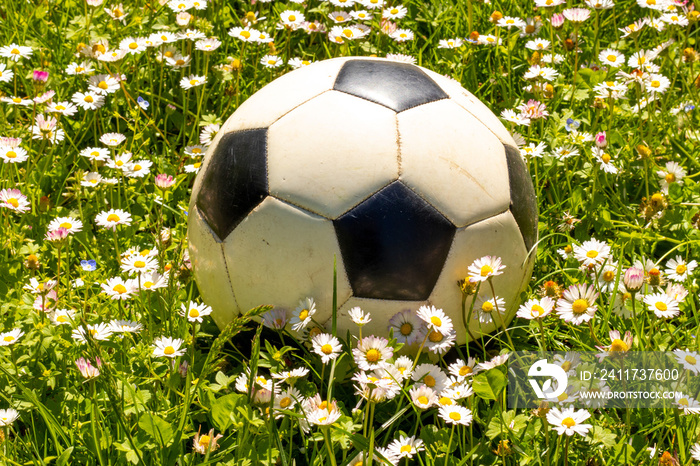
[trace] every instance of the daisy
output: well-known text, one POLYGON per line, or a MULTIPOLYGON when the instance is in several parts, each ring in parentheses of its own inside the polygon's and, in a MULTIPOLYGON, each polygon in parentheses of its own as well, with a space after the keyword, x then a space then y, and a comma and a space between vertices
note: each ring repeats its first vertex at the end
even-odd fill
POLYGON ((590 17, 591 11, 587 9, 583 8, 570 8, 563 10, 562 13, 566 19, 572 22, 577 23, 581 23, 585 21, 590 17))
POLYGON ((278 56, 274 55, 266 55, 261 58, 260 63, 268 68, 276 68, 282 66, 284 63, 283 59, 278 56))
POLYGON ((683 179, 686 175, 685 169, 676 162, 670 161, 665 164, 665 170, 658 170, 656 175, 660 177, 661 191, 666 195, 671 184, 676 183, 679 185, 683 185, 683 179))
POLYGON ((83 62, 79 64, 74 62, 71 62, 66 69, 66 74, 71 75, 75 75, 88 74, 94 71, 90 64, 87 62, 83 62))
POLYGON ((294 385, 299 378, 305 377, 309 373, 309 369, 301 367, 289 371, 285 371, 278 373, 272 373, 272 377, 276 379, 282 380, 290 385, 294 385))
POLYGON ((448 377, 438 366, 431 364, 425 363, 417 366, 411 376, 412 380, 428 387, 438 392, 440 392, 446 388, 448 383, 448 377))
POLYGON ((497 36, 491 35, 479 35, 478 39, 478 43, 481 45, 489 45, 493 46, 497 45, 501 45, 502 41, 502 39, 495 37, 497 36))
POLYGON ((365 325, 371 321, 370 313, 364 311, 359 307, 354 307, 348 311, 348 315, 353 322, 354 323, 359 326, 365 325))
POLYGON ((18 189, 2 189, 0 192, 0 208, 8 208, 11 210, 21 213, 26 212, 30 210, 30 204, 26 196, 21 193, 18 189))
POLYGON ((73 116, 78 110, 77 106, 71 103, 66 101, 60 102, 52 102, 47 106, 47 111, 51 113, 58 113, 65 116, 73 116))
POLYGON ((697 461, 700 461, 700 443, 696 443, 691 447, 689 451, 692 458, 697 461))
POLYGON ((416 439, 415 436, 409 437, 402 435, 400 435, 399 439, 396 439, 387 446, 387 450, 397 458, 412 458, 418 451, 422 451, 424 448, 422 439, 416 439))
POLYGON ((206 76, 191 75, 187 77, 183 77, 180 81, 180 86, 186 90, 198 86, 205 84, 207 79, 206 76))
POLYGON ((391 7, 384 10, 382 16, 384 18, 391 20, 404 18, 408 12, 407 8, 402 5, 396 5, 391 7))
POLYGON ((209 38, 205 39, 198 40, 195 44, 195 49, 205 52, 212 52, 221 46, 221 42, 215 38, 209 38))
POLYGON ((316 306, 313 298, 307 298, 303 300, 300 300, 299 304, 293 313, 290 323, 293 330, 298 331, 307 327, 316 311, 316 306))
POLYGON ((86 343, 88 339, 88 334, 93 340, 102 341, 109 340, 113 332, 106 323, 99 323, 93 325, 81 326, 73 330, 71 336, 73 339, 81 343, 86 343))
POLYGON ((648 79, 646 83, 646 90, 652 94, 661 94, 665 92, 669 88, 670 84, 670 80, 666 77, 660 74, 651 74, 648 79))
POLYGON ((649 71, 649 65, 653 65, 652 61, 658 56, 652 51, 648 50, 641 50, 634 53, 628 58, 627 63, 629 67, 634 68, 638 68, 645 71, 649 71))
POLYGON ((107 74, 98 74, 100 75, 95 75, 88 78, 88 86, 89 90, 97 94, 104 95, 110 94, 114 93, 120 89, 120 85, 119 81, 112 76, 107 74))
POLYGON ((599 361, 608 356, 612 356, 616 353, 623 353, 629 351, 633 344, 633 337, 630 331, 626 331, 623 338, 618 330, 611 330, 609 333, 611 344, 607 346, 596 346, 596 348, 606 352, 598 355, 599 361))
POLYGON ((301 12, 293 10, 284 10, 280 15, 280 20, 282 25, 289 28, 294 29, 298 28, 305 20, 305 16, 301 12))
POLYGON ((128 320, 112 320, 109 324, 109 329, 114 333, 139 333, 143 329, 143 325, 139 323, 128 320))
POLYGON ((342 347, 337 338, 330 334, 322 333, 312 338, 313 351, 321 357, 324 364, 325 364, 337 358, 342 350, 342 347))
POLYGON ((124 22, 126 17, 129 15, 125 12, 121 3, 117 5, 113 5, 109 8, 104 8, 104 10, 111 18, 115 20, 124 22))
POLYGON ((684 282, 697 266, 699 264, 694 260, 687 262, 680 257, 682 256, 677 256, 674 258, 669 260, 666 264, 666 269, 664 272, 670 279, 676 282, 684 282))
POLYGON ((557 78, 559 73, 554 69, 550 67, 545 67, 538 65, 532 65, 524 75, 523 78, 528 80, 539 79, 550 82, 557 78))
POLYGON ((19 105, 26 106, 33 105, 33 101, 32 99, 17 97, 18 96, 14 96, 10 97, 2 97, 0 100, 3 102, 13 105, 19 105))
POLYGON ((74 321, 75 315, 75 311, 66 309, 56 309, 50 314, 50 319, 54 325, 71 325, 74 321))
POLYGON ((54 144, 64 140, 64 131, 61 129, 57 129, 58 120, 53 117, 46 117, 41 114, 36 116, 34 125, 32 125, 31 130, 33 135, 33 139, 44 139, 54 144))
POLYGON ((142 178, 150 173, 150 167, 152 166, 152 162, 145 160, 139 160, 127 165, 124 171, 125 175, 131 178, 142 178))
POLYGON ((692 372, 695 374, 700 374, 700 354, 686 350, 675 349, 674 352, 674 356, 679 363, 682 364, 683 368, 692 372))
POLYGON ((14 72, 11 70, 7 69, 5 64, 4 63, 0 63, 0 82, 10 82, 14 76, 14 72))
POLYGON ((137 256, 123 257, 120 266, 121 270, 130 274, 136 273, 141 274, 155 271, 158 267, 158 263, 154 258, 146 257, 137 256))
POLYGON ((20 328, 16 328, 8 332, 0 333, 0 346, 8 346, 14 344, 18 339, 24 335, 24 333, 20 328))
POLYGON ((551 313, 555 305, 555 301, 549 297, 546 296, 540 299, 530 299, 519 307, 516 316, 519 317, 530 320, 535 319, 542 319, 551 313))
POLYGON ((289 65, 294 69, 298 69, 302 67, 310 65, 313 62, 309 60, 302 59, 298 57, 294 57, 288 61, 288 65, 289 65))
POLYGON ((229 30, 228 34, 232 37, 236 38, 245 42, 255 42, 258 38, 260 36, 260 32, 254 29, 251 29, 247 27, 242 28, 240 27, 234 27, 229 30))
POLYGON ((564 410, 560 410, 557 408, 551 408, 546 416, 548 422, 553 425, 555 430, 561 435, 565 434, 569 436, 576 434, 578 434, 585 437, 593 425, 588 424, 583 424, 583 422, 591 416, 589 412, 585 410, 575 410, 572 408, 565 408, 564 410))
POLYGON ((542 158, 547 147, 544 142, 540 142, 536 145, 532 142, 525 146, 520 148, 520 152, 523 157, 527 159, 532 157, 537 158, 542 158))
POLYGON ((117 146, 126 140, 126 136, 120 133, 107 133, 102 135, 99 140, 104 144, 108 146, 113 147, 117 146))
POLYGON ((9 408, 11 409, 0 409, 0 427, 10 426, 19 416, 19 414, 16 410, 9 408))
POLYGON ((168 275, 166 274, 164 275, 157 272, 149 272, 151 273, 146 273, 141 276, 141 284, 140 282, 141 289, 152 290, 166 287, 168 284, 168 275))
POLYGON ((74 219, 70 217, 57 217, 49 223, 48 228, 49 231, 56 230, 59 228, 65 228, 69 234, 73 234, 82 231, 83 223, 79 220, 74 219))
POLYGON ((115 49, 117 50, 112 50, 98 56, 98 60, 111 63, 116 62, 122 59, 126 56, 126 51, 119 49, 115 49))
POLYGON ((675 404, 682 410, 684 415, 695 415, 700 414, 700 403, 699 401, 689 397, 687 398, 683 397, 676 400, 675 404))
POLYGON ((444 421, 450 424, 468 426, 472 421, 472 414, 470 410, 464 407, 457 405, 450 405, 446 406, 439 407, 439 415, 444 421))
MULTIPOLYGON (((357 3, 361 3, 365 8, 372 9, 376 9, 383 8, 386 0, 362 0, 357 3)), ((351 0, 331 0, 332 4, 334 2, 342 3, 343 1, 351 4, 346 6, 351 6, 354 2, 351 0)), ((344 6, 339 4, 338 6, 344 6)))
POLYGON ((86 173, 81 183, 81 186, 88 187, 94 187, 98 185, 102 181, 102 177, 99 173, 95 172, 86 173))
POLYGON ((109 150, 105 148, 88 147, 80 151, 80 155, 89 159, 93 161, 106 161, 109 157, 109 150))
POLYGON ((499 315, 499 320, 503 320, 502 312, 503 314, 505 311, 505 301, 501 298, 497 297, 493 298, 489 298, 478 296, 475 307, 479 321, 483 324, 489 324, 495 321, 491 313, 497 312, 499 315))
POLYGON ((154 341, 153 350, 153 357, 164 357, 175 358, 185 354, 186 348, 182 348, 183 340, 179 339, 175 339, 168 337, 161 337, 154 341))
POLYGON ((214 138, 222 126, 219 124, 209 124, 205 125, 200 133, 199 140, 200 144, 205 145, 203 146, 208 146, 214 138))
POLYGON ((274 405, 274 410, 292 410, 299 400, 303 399, 303 397, 299 391, 295 387, 291 387, 286 390, 275 396, 274 405))
POLYGON ((413 363, 412 359, 406 356, 401 356, 394 361, 394 366, 400 375, 400 380, 403 380, 411 376, 412 373, 413 363))
POLYGON ((193 7, 192 0, 171 0, 166 4, 171 10, 177 13, 179 12, 186 11, 193 7))
POLYGON ((111 299, 118 300, 122 300, 129 299, 137 290, 133 280, 123 280, 120 276, 107 279, 107 283, 101 284, 102 291, 108 295, 111 299))
POLYGON ((372 336, 361 339, 358 343, 358 347, 353 350, 353 355, 355 362, 361 370, 368 371, 383 367, 393 355, 393 349, 388 344, 388 340, 372 336))
POLYGON ((501 118, 512 123, 516 125, 520 125, 529 126, 530 122, 530 119, 523 115, 518 113, 511 109, 504 109, 501 113, 501 118))
POLYGON ((201 167, 201 162, 197 162, 193 164, 189 164, 184 167, 186 173, 198 173, 198 172, 201 167))
POLYGON ((132 156, 132 153, 128 152, 123 152, 115 157, 114 160, 107 160, 107 166, 111 168, 120 170, 125 172, 129 169, 132 156))
POLYGON ((589 239, 591 240, 586 241, 580 245, 574 245, 574 257, 585 267, 599 265, 609 259, 610 255, 610 248, 606 243, 598 241, 594 238, 589 239))
POLYGON ((0 147, 0 156, 4 163, 22 163, 28 159, 28 154, 26 150, 20 147, 0 147))
POLYGON ((74 93, 71 100, 77 105, 84 110, 96 110, 104 105, 104 98, 102 95, 89 90, 88 92, 78 92, 74 93))
POLYGON ((674 13, 665 13, 660 18, 661 21, 670 25, 674 25, 683 27, 688 26, 689 22, 686 16, 674 13))
POLYGON ((415 39, 414 38, 414 34, 411 30, 405 29, 395 29, 397 30, 390 34, 390 37, 397 42, 403 42, 415 39))
POLYGON ((654 312, 658 318, 672 318, 677 316, 680 312, 677 301, 666 294, 666 293, 660 292, 659 293, 649 294, 644 297, 644 303, 647 304, 649 310, 654 312))
POLYGON ((604 265, 602 269, 598 275, 597 281, 598 285, 600 291, 604 293, 613 291, 615 286, 615 282, 617 278, 618 267, 616 263, 609 262, 604 265))
POLYGON ((204 304, 198 304, 194 302, 190 301, 189 305, 181 304, 181 310, 180 314, 185 317, 187 317, 188 322, 197 322, 202 323, 203 321, 202 317, 211 314, 212 308, 204 304))
POLYGON ((119 225, 130 225, 132 220, 131 215, 126 211, 119 209, 110 209, 110 210, 101 212, 97 215, 95 220, 98 225, 104 228, 114 229, 119 225))
POLYGON ((49 280, 45 282, 39 282, 36 278, 32 277, 29 283, 24 285, 23 289, 27 290, 35 294, 40 294, 45 293, 52 289, 57 283, 57 282, 53 280, 49 280))
POLYGON ((424 328, 424 332, 427 332, 427 338, 426 343, 428 350, 438 354, 443 354, 449 350, 454 345, 456 338, 456 332, 454 329, 446 335, 436 330, 431 330, 428 328, 424 328))
POLYGON ((540 51, 545 50, 549 50, 550 45, 551 45, 550 41, 543 39, 534 39, 536 40, 531 40, 526 43, 525 47, 530 50, 540 51))
POLYGON ((595 147, 592 150, 594 158, 600 163, 600 167, 603 171, 607 173, 614 174, 618 173, 618 168, 613 165, 612 161, 612 157, 606 152, 602 149, 595 147))
POLYGON ((475 280, 480 281, 484 281, 494 276, 500 275, 506 266, 502 264, 500 257, 492 256, 484 256, 474 261, 468 268, 469 276, 475 280))
POLYGON ((438 397, 434 390, 429 387, 425 385, 420 385, 409 390, 409 394, 414 405, 421 409, 428 409, 433 406, 437 405, 438 401, 438 397))
POLYGON ((149 38, 152 42, 156 43, 167 44, 175 42, 178 40, 178 36, 172 32, 166 31, 158 31, 160 32, 153 33, 149 38))
POLYGON ((598 294, 593 286, 588 287, 584 284, 572 285, 563 292, 562 298, 558 300, 556 309, 557 313, 562 320, 577 325, 589 321, 594 317, 597 307, 595 304, 598 294))
POLYGON ((417 317, 424 321, 428 328, 439 332, 446 336, 451 333, 453 329, 453 324, 451 318, 445 315, 444 311, 441 309, 437 309, 433 306, 424 306, 426 305, 420 307, 417 313, 417 317))
POLYGON ((463 359, 458 359, 453 363, 448 366, 448 371, 459 380, 463 380, 476 374, 475 368, 476 364, 475 358, 469 357, 466 363, 463 359))
POLYGON ((511 28, 511 27, 524 28, 526 25, 525 21, 520 18, 507 16, 505 16, 497 21, 497 26, 511 28))
POLYGON ((439 43, 438 48, 447 49, 455 49, 460 47, 463 45, 463 41, 461 39, 457 38, 452 38, 454 39, 444 39, 439 41, 439 43))
POLYGON ((26 46, 21 46, 14 43, 7 46, 0 47, 0 57, 8 58, 16 62, 18 62, 22 58, 30 58, 33 52, 33 48, 26 46))

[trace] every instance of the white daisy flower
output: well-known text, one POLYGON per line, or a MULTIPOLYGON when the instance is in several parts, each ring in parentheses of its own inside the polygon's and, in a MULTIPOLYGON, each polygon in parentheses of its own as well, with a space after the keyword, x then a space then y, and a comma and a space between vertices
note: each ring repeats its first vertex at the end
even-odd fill
POLYGON ((313 351, 321 357, 323 363, 326 364, 337 358, 342 350, 342 346, 337 338, 330 334, 322 333, 312 338, 313 351))
POLYGON ((553 425, 558 434, 571 436, 577 434, 585 437, 593 425, 582 423, 592 415, 586 410, 575 410, 572 408, 567 408, 560 410, 557 408, 551 408, 546 416, 548 422, 553 425))
POLYGON ((168 337, 160 337, 154 341, 153 350, 153 357, 164 357, 175 358, 185 354, 186 348, 182 348, 183 340, 179 339, 175 339, 168 337))

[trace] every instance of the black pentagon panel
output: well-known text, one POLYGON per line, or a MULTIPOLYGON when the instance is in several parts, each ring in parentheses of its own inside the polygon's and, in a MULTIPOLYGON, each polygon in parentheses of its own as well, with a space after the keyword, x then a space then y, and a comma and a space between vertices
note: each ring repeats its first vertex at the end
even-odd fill
POLYGON ((432 206, 400 182, 396 181, 382 189, 334 221, 345 268, 355 297, 365 298, 422 301, 428 299, 443 267, 456 231, 455 226, 432 206))
POLYGON ((224 240, 242 220, 251 211, 267 196, 268 190, 266 162, 267 156, 267 128, 227 133, 222 137, 211 156, 211 160, 203 177, 196 204, 205 220, 220 239, 224 240))
POLYGON ((505 148, 509 178, 511 204, 510 205, 510 210, 515 220, 518 225, 526 247, 528 252, 536 242, 538 233, 538 208, 534 189, 532 181, 522 157, 518 149, 506 144, 505 148))
POLYGON ((368 60, 349 60, 341 68, 334 84, 334 90, 344 92, 382 105, 399 112, 424 104, 450 97, 428 75, 419 68, 411 64, 390 61, 368 60))

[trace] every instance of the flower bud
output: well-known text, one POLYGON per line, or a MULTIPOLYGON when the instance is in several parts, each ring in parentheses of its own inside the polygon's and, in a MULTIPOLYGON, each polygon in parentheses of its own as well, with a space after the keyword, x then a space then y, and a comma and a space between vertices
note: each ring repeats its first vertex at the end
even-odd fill
POLYGON ((500 11, 496 10, 491 14, 490 19, 491 22, 496 23, 501 19, 503 18, 503 14, 500 11))
POLYGON ((557 14, 552 15, 551 22, 552 27, 556 29, 560 28, 564 25, 565 17, 561 14, 557 13, 557 14))
POLYGON ((607 132, 603 131, 598 133, 595 136, 595 142, 596 146, 600 148, 604 148, 607 147, 608 142, 607 141, 606 133, 607 132))
POLYGON ((628 291, 632 292, 636 292, 640 290, 643 284, 644 278, 644 271, 641 269, 635 267, 631 267, 626 270, 623 278, 623 282, 628 291))

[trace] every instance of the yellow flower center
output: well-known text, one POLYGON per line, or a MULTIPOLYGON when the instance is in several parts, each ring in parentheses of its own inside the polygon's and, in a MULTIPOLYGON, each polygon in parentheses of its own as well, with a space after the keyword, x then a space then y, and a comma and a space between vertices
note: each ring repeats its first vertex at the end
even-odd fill
POLYGON ((487 312, 488 313, 492 312, 494 308, 493 304, 489 301, 487 301, 482 304, 481 309, 483 312, 487 312))
POLYGON ((580 299, 575 300, 572 304, 572 309, 573 313, 578 315, 582 314, 588 309, 589 305, 588 301, 585 299, 580 298, 580 299))
POLYGON ((376 363, 380 359, 381 353, 377 350, 373 348, 372 348, 366 352, 365 356, 368 362, 372 363, 376 363))
POLYGON ((135 261, 133 265, 135 266, 133 267, 142 268, 146 266, 145 262, 143 261, 137 260, 139 261, 135 261))
POLYGON ((117 285, 113 287, 113 291, 118 292, 116 293, 122 294, 126 292, 127 290, 125 286, 121 284, 117 284, 117 285))
POLYGON ((94 98, 92 96, 88 95, 84 97, 84 101, 88 103, 90 103, 94 102, 94 98))
POLYGON ((544 308, 537 304, 534 304, 531 308, 531 314, 534 315, 541 316, 544 312, 544 308))
POLYGON ((138 44, 139 43, 133 42, 128 45, 129 49, 134 50, 138 48, 138 44))
POLYGON ((439 327, 442 326, 442 322, 440 318, 436 316, 432 316, 430 319, 431 324, 432 324, 439 327))
POLYGON ((13 99, 12 97, 12 101, 15 103, 19 103, 23 100, 22 99, 18 97, 14 97, 13 99))
POLYGON ((79 66, 75 68, 75 72, 78 73, 82 72, 86 69, 80 66, 79 66))
POLYGON ((576 425, 576 423, 573 418, 569 417, 563 419, 561 425, 570 428, 576 425))
POLYGON ((423 395, 422 395, 418 397, 417 400, 419 403, 424 405, 428 404, 428 400, 429 401, 427 397, 423 395))
POLYGON ((299 320, 301 321, 305 320, 308 316, 309 315, 309 311, 305 309, 303 309, 299 314, 299 320))
POLYGON ((607 271, 603 273, 602 277, 605 282, 611 282, 614 280, 615 276, 615 272, 611 271, 607 271))
POLYGON ((455 421, 460 421, 461 419, 461 414, 458 412, 454 411, 449 413, 449 418, 455 421))
POLYGON ((412 451, 412 447, 409 445, 403 445, 400 449, 400 453, 409 453, 412 451))
POLYGON ((201 164, 200 162, 193 164, 193 167, 196 169, 200 168, 201 164))
POLYGON ((167 346, 163 351, 165 355, 170 355, 175 353, 175 349, 171 346, 167 346))
POLYGON ((652 201, 656 203, 659 203, 663 201, 663 195, 660 193, 654 193, 651 198, 652 201))
POLYGON ((6 153, 6 155, 7 157, 13 159, 17 157, 17 155, 15 151, 11 151, 11 150, 6 153))
POLYGON ((684 274, 687 270, 687 266, 684 264, 678 264, 676 268, 676 273, 680 275, 684 274))
POLYGON ((117 222, 120 220, 119 216, 113 213, 109 215, 106 220, 110 222, 117 222))
POLYGON ((459 375, 463 377, 471 373, 472 373, 472 371, 471 367, 464 365, 466 366, 462 366, 459 370, 459 375))
POLYGON ((442 396, 438 401, 440 405, 445 406, 449 406, 454 404, 454 402, 452 399, 442 396))
POLYGON ((442 333, 441 333, 437 331, 432 331, 429 336, 429 340, 434 343, 437 343, 442 341, 444 337, 443 337, 442 333))
POLYGON ((284 397, 280 402, 280 407, 282 408, 286 408, 290 406, 292 402, 292 400, 288 397, 284 397))
POLYGON ((189 81, 189 84, 193 86, 198 84, 198 80, 194 79, 193 79, 189 81))
POLYGON ((194 308, 189 311, 189 316, 192 318, 196 318, 200 316, 200 314, 198 310, 194 308))
POLYGON ((336 21, 340 22, 344 21, 345 17, 341 15, 337 15, 339 16, 336 16, 336 21))
POLYGON ((661 84, 660 81, 656 80, 654 80, 651 82, 651 86, 655 88, 659 88, 661 84))
POLYGON ((154 283, 150 281, 147 281, 142 284, 142 287, 147 288, 151 288, 154 284, 154 283))
POLYGON ((611 54, 607 56, 607 59, 611 62, 615 62, 617 57, 616 56, 616 55, 611 54))
POLYGON ((321 347, 321 351, 325 354, 328 355, 332 353, 333 351, 333 349, 331 345, 329 344, 325 344, 321 347))
POLYGON ((676 179, 676 177, 674 173, 669 173, 665 175, 664 180, 669 183, 671 183, 675 181, 676 179))
POLYGON ((56 321, 59 322, 63 323, 68 322, 68 318, 64 315, 59 315, 61 316, 56 317, 56 321))
POLYGON ((480 274, 483 277, 485 277, 492 273, 493 271, 492 267, 489 266, 489 265, 485 265, 481 267, 480 274))
POLYGON ((240 32, 240 35, 246 39, 249 39, 251 36, 250 32, 244 30, 240 32))
POLYGON ((680 398, 677 403, 680 405, 689 406, 689 402, 687 398, 680 398))
POLYGON ((72 226, 72 224, 68 222, 64 222, 59 225, 60 228, 70 229, 72 226))
POLYGON ((685 361, 689 363, 689 364, 693 364, 693 365, 697 363, 697 359, 690 355, 688 355, 685 357, 685 361))
POLYGON ((655 308, 660 311, 666 311, 668 307, 667 306, 665 302, 660 301, 655 303, 655 308))
POLYGON ((611 159, 611 156, 608 154, 606 153, 602 155, 601 159, 602 159, 605 164, 609 163, 611 159))
POLYGON ((398 14, 399 12, 399 10, 395 8, 394 8, 390 10, 390 13, 393 14, 398 14))
POLYGON ((614 339, 616 340, 613 340, 610 347, 610 351, 613 352, 624 352, 629 350, 628 344, 619 339, 614 339))
POLYGON ((296 21, 296 16, 294 15, 289 15, 288 20, 294 22, 292 21, 296 21))
POLYGON ((586 254, 587 257, 590 258, 596 258, 598 255, 599 254, 598 251, 594 250, 589 250, 586 254))
POLYGON ((142 169, 142 166, 138 164, 137 164, 133 166, 134 170, 134 171, 138 171, 142 169))
POLYGON ((10 342, 14 341, 14 337, 10 335, 6 336, 4 338, 5 343, 6 342, 10 342))
POLYGON ((436 381, 434 377, 428 374, 428 375, 425 376, 424 381, 425 385, 432 388, 433 387, 436 385, 436 381))
POLYGON ((403 336, 407 336, 411 334, 413 330, 413 325, 407 322, 403 324, 402 324, 400 328, 400 332, 403 336))

